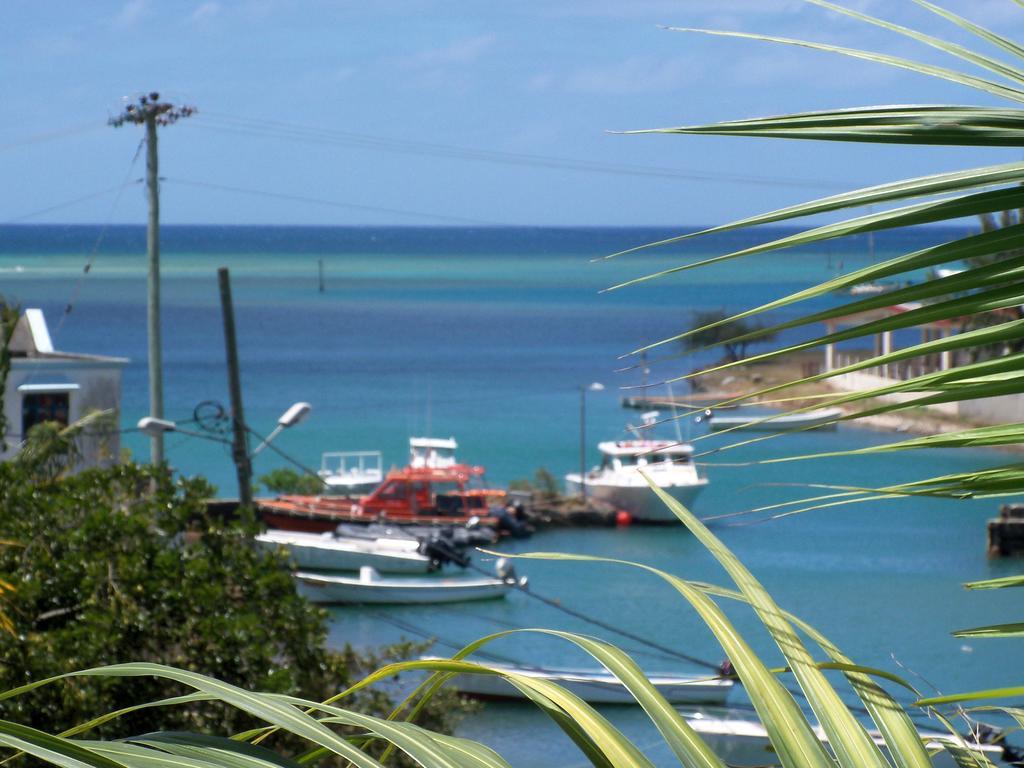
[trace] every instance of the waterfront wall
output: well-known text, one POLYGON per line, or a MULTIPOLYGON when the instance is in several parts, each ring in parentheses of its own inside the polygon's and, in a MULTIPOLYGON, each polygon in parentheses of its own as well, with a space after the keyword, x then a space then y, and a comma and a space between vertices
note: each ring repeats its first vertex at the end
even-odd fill
MULTIPOLYGON (((1024 395, 1017 394, 953 403, 946 403, 926 406, 928 409, 975 424, 990 425, 1024 422, 1024 395)), ((845 391, 863 391, 891 385, 895 380, 863 372, 856 372, 836 376, 828 381, 836 388, 845 391)), ((878 398, 890 402, 906 402, 925 395, 928 393, 896 393, 878 398)))

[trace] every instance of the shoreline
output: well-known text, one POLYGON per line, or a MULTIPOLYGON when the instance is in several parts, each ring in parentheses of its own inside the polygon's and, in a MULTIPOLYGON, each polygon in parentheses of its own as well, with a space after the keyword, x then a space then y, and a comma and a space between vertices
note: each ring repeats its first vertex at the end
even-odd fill
MULTIPOLYGON (((706 374, 695 374, 689 380, 693 389, 690 395, 675 398, 677 404, 693 406, 694 400, 706 394, 708 399, 715 399, 715 394, 727 392, 726 398, 806 377, 809 366, 816 366, 821 356, 815 353, 792 355, 786 359, 740 366, 706 374)), ((926 436, 952 433, 985 425, 920 406, 893 413, 866 416, 843 422, 845 426, 911 436, 926 436)), ((794 409, 814 406, 829 407, 829 395, 840 396, 850 392, 835 387, 826 380, 790 386, 772 393, 765 398, 754 398, 745 402, 752 404, 768 405, 786 409, 794 409)), ((1016 453, 1024 451, 1024 445, 990 446, 994 450, 1016 453)), ((857 408, 849 405, 837 405, 845 415, 857 412, 857 408)), ((870 407, 881 405, 882 401, 875 400, 860 404, 870 407)))

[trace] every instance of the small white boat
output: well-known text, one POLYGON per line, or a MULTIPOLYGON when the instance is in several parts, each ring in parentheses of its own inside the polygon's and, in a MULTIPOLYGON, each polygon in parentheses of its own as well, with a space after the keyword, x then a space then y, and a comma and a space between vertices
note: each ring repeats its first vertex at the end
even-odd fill
MULTIPOLYGON (((636 700, 616 677, 602 668, 587 670, 521 666, 487 662, 487 666, 494 669, 516 673, 525 677, 544 680, 558 684, 591 704, 636 704, 636 700)), ((723 704, 733 685, 731 680, 658 674, 651 674, 648 679, 671 704, 723 704)), ((450 683, 463 694, 492 699, 509 699, 526 700, 524 694, 502 677, 495 675, 461 674, 450 683)))
POLYGON ((708 421, 710 430, 715 431, 730 429, 746 431, 777 432, 808 430, 834 430, 838 425, 834 422, 844 413, 838 408, 826 408, 800 413, 780 415, 772 417, 770 414, 760 415, 743 414, 727 415, 712 414, 708 421))
POLYGON ((345 495, 361 495, 369 492, 382 483, 384 476, 381 451, 351 451, 349 452, 328 452, 322 454, 321 467, 317 473, 330 493, 345 495))
MULTIPOLYGON (((629 513, 635 520, 651 522, 676 521, 675 516, 656 495, 640 472, 644 472, 656 485, 686 507, 691 508, 696 497, 707 484, 707 479, 700 477, 692 460, 693 447, 688 444, 665 440, 637 439, 633 440, 601 442, 598 446, 603 456, 601 465, 587 472, 584 480, 588 497, 629 513)), ((582 491, 580 473, 570 473, 565 476, 568 495, 579 495, 582 491)))
POLYGON ((256 541, 263 547, 270 549, 285 548, 298 568, 333 571, 357 571, 364 566, 371 566, 379 571, 391 573, 426 573, 437 568, 439 564, 437 560, 421 552, 421 541, 416 538, 399 538, 392 536, 372 538, 337 536, 330 532, 318 534, 278 530, 270 530, 257 536, 256 541))
MULTIPOLYGON (((687 721, 715 753, 718 757, 731 766, 764 766, 778 762, 765 728, 761 723, 744 717, 721 717, 698 712, 683 714, 687 721)), ((998 763, 1002 759, 1003 749, 998 745, 967 742, 969 748, 998 763)), ((926 740, 926 748, 930 751, 942 749, 944 744, 952 742, 952 735, 933 732, 921 732, 921 737, 926 740)), ((943 749, 932 758, 932 765, 943 768, 955 768, 958 764, 950 752, 943 749)), ((884 740, 878 731, 869 731, 870 735, 877 745, 884 750, 884 740)), ((815 733, 821 741, 827 743, 825 735, 820 727, 815 727, 815 733)))
POLYGON ((362 567, 358 577, 300 572, 295 573, 299 594, 315 603, 326 604, 431 604, 483 600, 503 597, 518 583, 514 578, 464 577, 451 578, 425 577, 384 578, 372 568, 362 567))
POLYGON ((458 445, 454 437, 446 438, 412 437, 409 439, 410 453, 410 459, 409 466, 416 469, 426 468, 435 469, 448 469, 458 464, 455 454, 458 445))
POLYGON ((861 283, 850 287, 848 293, 852 296, 863 296, 878 295, 884 293, 893 289, 893 286, 877 283, 861 283))

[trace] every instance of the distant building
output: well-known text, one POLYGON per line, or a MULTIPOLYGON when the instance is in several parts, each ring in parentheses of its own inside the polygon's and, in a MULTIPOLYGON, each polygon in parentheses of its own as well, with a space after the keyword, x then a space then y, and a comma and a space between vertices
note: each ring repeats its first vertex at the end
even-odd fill
MULTIPOLYGON (((924 375, 943 372, 972 361, 967 350, 948 349, 935 353, 906 357, 883 365, 836 374, 828 382, 837 389, 854 392, 875 390, 924 375)), ((971 424, 992 425, 1024 421, 1024 394, 1010 394, 998 396, 929 404, 924 407, 961 419, 971 424)), ((900 351, 894 346, 893 331, 887 330, 874 334, 873 349, 839 349, 835 343, 825 345, 821 371, 828 373, 839 371, 880 355, 888 355, 900 351)), ((845 328, 863 329, 867 324, 889 319, 926 306, 919 303, 901 303, 866 310, 826 321, 826 333, 830 335, 845 328)), ((967 317, 926 321, 905 329, 903 334, 916 331, 922 344, 947 338, 970 328, 967 317)), ((912 392, 899 392, 880 395, 877 399, 889 402, 908 402, 937 393, 917 390, 912 392)), ((984 313, 1001 322, 1021 318, 1018 309, 1004 308, 984 313)), ((860 337, 851 343, 864 343, 860 337)))
POLYGON ((44 315, 41 309, 27 309, 19 319, 11 343, 11 368, 3 398, 4 413, 7 419, 6 450, 0 453, 0 460, 5 460, 16 454, 29 429, 34 425, 45 421, 54 421, 67 425, 95 411, 110 411, 112 415, 108 426, 90 430, 79 439, 82 460, 81 467, 107 466, 118 461, 120 449, 119 437, 122 370, 129 361, 125 358, 63 352, 54 350, 44 315))

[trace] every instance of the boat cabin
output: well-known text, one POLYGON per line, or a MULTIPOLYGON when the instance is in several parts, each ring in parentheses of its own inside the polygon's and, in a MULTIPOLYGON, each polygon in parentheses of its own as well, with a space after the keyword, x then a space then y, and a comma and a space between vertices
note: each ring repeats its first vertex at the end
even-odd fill
POLYGON ((327 489, 332 493, 355 494, 367 492, 381 483, 384 477, 382 455, 380 451, 351 451, 347 452, 327 452, 322 454, 321 467, 317 474, 323 481, 327 489))
POLYGON ((446 517, 464 517, 476 515, 485 516, 491 504, 499 501, 504 495, 504 491, 470 486, 483 475, 483 468, 463 465, 454 465, 445 469, 410 467, 389 472, 383 483, 359 503, 363 514, 384 517, 435 516, 446 517))
POLYGON ((603 456, 601 469, 617 470, 661 465, 676 466, 690 463, 693 450, 692 445, 663 440, 633 440, 627 441, 601 442, 598 446, 603 456))
POLYGON ((455 452, 458 446, 454 437, 446 439, 438 438, 413 437, 409 439, 410 451, 410 461, 409 466, 413 468, 427 468, 442 469, 454 467, 457 463, 455 452))

